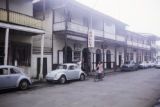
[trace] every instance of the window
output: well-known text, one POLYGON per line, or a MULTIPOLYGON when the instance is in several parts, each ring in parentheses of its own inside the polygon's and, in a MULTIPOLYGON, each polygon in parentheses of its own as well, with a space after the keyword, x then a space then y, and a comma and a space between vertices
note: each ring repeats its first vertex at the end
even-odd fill
POLYGON ((10 74, 17 74, 21 72, 13 68, 10 69, 10 74))
POLYGON ((56 68, 59 69, 67 69, 67 65, 60 65, 56 68))
POLYGON ((72 64, 70 67, 69 65, 69 70, 74 70, 74 66, 72 64))
POLYGON ((12 54, 10 60, 11 58, 12 65, 15 65, 15 62, 17 62, 17 65, 20 66, 30 66, 31 62, 31 44, 23 43, 13 43, 12 45, 11 52, 12 54))
POLYGON ((1 68, 0 71, 0 75, 8 75, 8 68, 1 68))

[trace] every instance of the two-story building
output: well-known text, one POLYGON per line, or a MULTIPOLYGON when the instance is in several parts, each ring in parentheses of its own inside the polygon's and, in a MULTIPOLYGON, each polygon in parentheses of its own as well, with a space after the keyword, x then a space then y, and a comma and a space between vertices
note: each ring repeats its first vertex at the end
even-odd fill
POLYGON ((127 43, 126 42, 127 48, 126 46, 127 50, 126 59, 125 57, 126 61, 132 60, 137 63, 143 62, 146 61, 146 62, 151 61, 155 61, 156 59, 156 43, 155 43, 159 38, 154 35, 148 34, 137 33, 129 31, 127 31, 127 39, 126 37, 127 43))
POLYGON ((13 65, 24 68, 26 72, 28 75, 32 75, 31 69, 32 55, 32 37, 37 35, 41 35, 45 33, 43 29, 42 28, 42 20, 37 19, 33 17, 33 7, 32 0, 1 0, 0 3, 0 65, 13 65))
MULTIPOLYGON (((109 16, 103 14, 95 10, 81 4, 73 0, 45 0, 45 18, 43 26, 46 32, 45 36, 44 53, 44 61, 45 61, 44 65, 45 71, 49 71, 52 69, 54 69, 57 64, 70 63, 80 61, 82 62, 82 68, 87 72, 91 71, 96 69, 96 65, 97 65, 99 61, 103 61, 104 69, 109 69, 117 67, 122 65, 125 61, 129 60, 133 60, 136 62, 148 61, 152 59, 153 55, 151 55, 151 43, 155 42, 156 38, 155 35, 153 40, 151 36, 147 37, 142 34, 135 33, 127 30, 125 28, 127 25, 124 23, 109 16), (94 37, 94 47, 89 47, 88 41, 89 41, 88 35, 91 33, 94 37)), ((33 51, 34 55, 33 56, 34 61, 33 67, 33 71, 35 71, 35 76, 38 72, 38 61, 40 58, 40 44, 39 37, 34 37, 33 47, 33 51)), ((42 17, 42 0, 38 2, 34 3, 34 16, 39 18, 42 17)))
MULTIPOLYGON (((45 45, 44 56, 50 66, 50 63, 54 65, 64 63, 69 63, 73 62, 82 61, 82 69, 90 71, 91 69, 95 69, 99 61, 101 61, 104 63, 104 67, 105 69, 110 68, 108 69, 113 68, 113 67, 116 63, 120 66, 124 61, 124 46, 126 42, 125 38, 125 26, 127 25, 122 22, 110 17, 90 8, 83 5, 75 1, 71 0, 66 1, 60 0, 55 0, 51 1, 50 0, 46 1, 46 10, 45 15, 46 18, 44 28, 46 32, 45 39, 45 45), (88 48, 88 35, 89 31, 93 31, 93 32, 95 36, 95 47, 93 48, 88 48)), ((34 4, 35 8, 35 17, 41 17, 40 11, 41 3, 43 1, 41 1, 34 4)), ((38 48, 39 46, 38 41, 38 37, 36 38, 35 36, 34 48, 38 48)), ((39 56, 40 55, 36 54, 35 53, 34 58, 38 60, 39 56)), ((47 68, 51 70, 51 67, 47 68)), ((36 66, 35 64, 35 68, 36 70, 36 66)))

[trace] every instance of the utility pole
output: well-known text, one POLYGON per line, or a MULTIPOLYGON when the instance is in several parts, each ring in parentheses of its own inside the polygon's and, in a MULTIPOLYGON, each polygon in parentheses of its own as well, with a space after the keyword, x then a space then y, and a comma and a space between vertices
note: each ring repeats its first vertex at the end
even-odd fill
POLYGON ((105 37, 104 39, 105 33, 105 27, 104 18, 103 20, 103 41, 102 45, 103 53, 103 70, 105 68, 104 64, 105 60, 104 61, 104 56, 105 52, 104 54, 104 49, 105 37))

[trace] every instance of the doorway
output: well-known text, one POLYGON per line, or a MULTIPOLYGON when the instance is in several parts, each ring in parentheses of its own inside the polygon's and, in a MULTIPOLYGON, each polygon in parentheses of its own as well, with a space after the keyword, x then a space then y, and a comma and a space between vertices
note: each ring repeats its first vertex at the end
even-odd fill
POLYGON ((122 62, 122 55, 119 55, 119 68, 121 66, 122 62))
POLYGON ((91 68, 91 54, 88 48, 84 48, 82 52, 82 70, 83 70, 88 74, 91 68))
POLYGON ((64 63, 72 63, 72 50, 71 47, 67 46, 67 48, 66 51, 65 51, 65 47, 63 48, 63 61, 64 63), (66 53, 65 52, 66 52, 66 53))
POLYGON ((107 63, 107 68, 110 69, 111 69, 111 54, 110 50, 107 50, 106 54, 107 52, 106 57, 106 63, 107 61, 106 65, 107 63))
MULTIPOLYGON (((43 73, 42 72, 43 76, 44 79, 47 74, 47 58, 43 58, 43 69, 42 71, 43 73)), ((40 70, 41 59, 39 58, 37 58, 37 74, 36 78, 38 79, 39 78, 40 70)))
POLYGON ((101 60, 101 51, 102 50, 98 49, 96 51, 96 67, 101 60))

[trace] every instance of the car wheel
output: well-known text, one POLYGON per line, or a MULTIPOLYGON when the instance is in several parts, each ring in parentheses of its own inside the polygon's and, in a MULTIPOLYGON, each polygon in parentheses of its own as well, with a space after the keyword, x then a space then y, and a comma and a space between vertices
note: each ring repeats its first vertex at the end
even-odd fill
POLYGON ((65 76, 61 76, 59 80, 59 81, 61 84, 65 84, 66 82, 66 77, 65 76))
POLYGON ((83 74, 80 75, 80 80, 83 81, 85 80, 85 75, 83 74))
POLYGON ((24 90, 26 90, 29 86, 29 84, 27 80, 22 80, 19 85, 19 89, 24 90))

